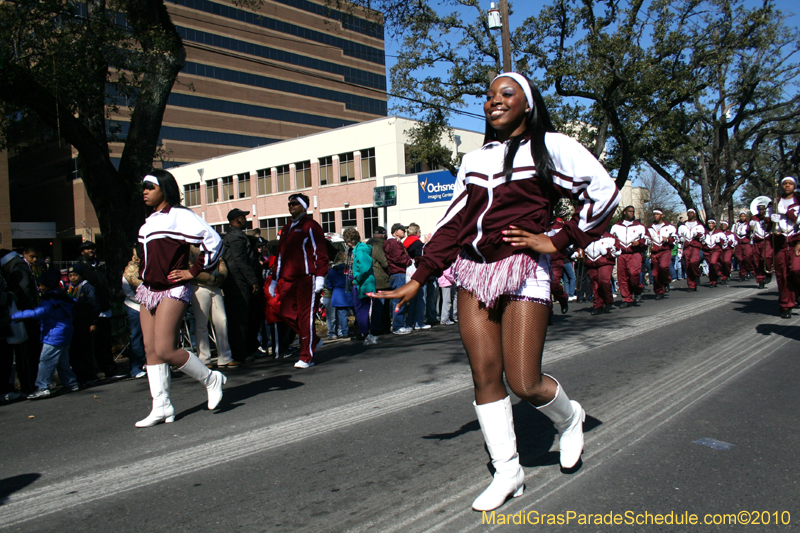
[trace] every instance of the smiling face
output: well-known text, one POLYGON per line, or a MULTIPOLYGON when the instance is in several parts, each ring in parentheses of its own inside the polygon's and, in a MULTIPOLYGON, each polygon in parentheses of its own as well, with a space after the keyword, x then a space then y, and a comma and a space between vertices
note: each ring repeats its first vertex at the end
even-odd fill
POLYGON ((486 100, 484 104, 484 110, 488 123, 497 133, 497 137, 501 142, 525 132, 526 126, 525 121, 527 114, 530 110, 524 91, 517 82, 508 77, 500 77, 493 82, 486 94, 486 100))

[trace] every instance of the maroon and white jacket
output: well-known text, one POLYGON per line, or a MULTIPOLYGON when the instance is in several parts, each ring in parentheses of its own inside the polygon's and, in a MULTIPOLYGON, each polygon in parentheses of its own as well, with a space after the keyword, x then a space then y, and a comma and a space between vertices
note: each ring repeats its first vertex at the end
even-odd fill
POLYGON ((677 231, 674 225, 663 222, 658 224, 652 224, 647 230, 646 236, 647 240, 647 244, 651 245, 651 254, 658 253, 664 251, 670 251, 675 244, 677 231))
POLYGON ((727 238, 725 234, 721 229, 715 228, 714 230, 707 233, 704 240, 704 250, 709 252, 715 249, 723 249, 727 244, 727 238))
POLYGON ((605 232, 600 239, 593 242, 584 249, 585 266, 588 268, 597 268, 603 266, 613 266, 615 263, 615 258, 622 254, 618 240, 610 232, 605 232))
POLYGON ((296 280, 304 276, 325 276, 329 268, 329 261, 324 234, 320 225, 309 215, 305 214, 296 220, 285 225, 281 231, 276 272, 274 279, 283 279, 289 281, 296 280))
POLYGON ((614 182, 597 159, 578 142, 563 134, 546 133, 545 141, 553 166, 554 197, 549 197, 539 183, 530 150, 529 140, 523 140, 515 157, 512 177, 507 183, 502 168, 507 145, 495 141, 465 155, 456 180, 453 199, 425 247, 422 258, 413 279, 423 284, 431 275, 438 275, 453 262, 461 251, 477 262, 490 263, 499 261, 517 253, 535 254, 530 250, 522 251, 503 241, 502 231, 513 225, 533 233, 542 234, 550 229, 553 206, 560 196, 576 200, 578 205, 572 218, 551 239, 557 250, 564 250, 570 243, 583 248, 600 236, 619 202, 619 192, 614 182))
POLYGON ((639 253, 645 251, 647 242, 647 229, 641 222, 621 220, 621 221, 613 225, 610 231, 611 234, 616 237, 620 245, 622 254, 626 254, 639 253), (632 245, 636 240, 640 241, 638 245, 632 245))
POLYGON ((729 230, 724 230, 723 232, 725 235, 725 242, 723 245, 723 249, 733 249, 738 245, 738 240, 735 234, 729 230))
POLYGON ((222 248, 222 240, 218 233, 201 218, 189 209, 181 207, 168 207, 160 211, 156 211, 147 218, 138 235, 140 263, 139 276, 143 281, 144 285, 154 290, 165 290, 182 283, 167 279, 171 271, 188 269, 194 277, 204 271, 213 271, 220 259, 222 248), (201 251, 193 264, 189 265, 190 245, 197 245, 201 251))
POLYGON ((737 243, 746 244, 750 244, 751 240, 751 236, 752 230, 751 225, 749 221, 743 222, 738 221, 733 224, 732 230, 736 237, 737 243))
POLYGON ((685 222, 678 230, 678 234, 684 245, 684 249, 689 247, 694 248, 701 248, 705 237, 706 231, 705 227, 696 220, 685 222))

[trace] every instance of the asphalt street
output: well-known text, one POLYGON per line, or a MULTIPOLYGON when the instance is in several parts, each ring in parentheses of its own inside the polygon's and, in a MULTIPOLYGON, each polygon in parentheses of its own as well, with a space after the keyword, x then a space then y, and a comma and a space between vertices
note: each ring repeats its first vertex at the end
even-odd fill
POLYGON ((313 369, 293 369, 294 360, 263 359, 226 373, 229 379, 219 410, 205 410, 205 389, 188 377, 174 376, 171 386, 177 421, 142 430, 132 424, 149 413, 150 399, 146 379, 120 381, 45 400, 0 406, 0 531, 51 531, 352 531, 761 531, 797 530, 800 523, 800 497, 795 452, 800 446, 800 389, 796 384, 800 369, 800 315, 786 321, 778 318, 776 283, 761 291, 750 281, 689 293, 682 282, 661 302, 648 292, 640 306, 591 317, 589 304, 572 305, 568 315, 555 314, 545 349, 544 370, 558 378, 571 398, 581 402, 587 413, 584 461, 575 471, 564 472, 558 467, 557 434, 548 419, 512 395, 520 458, 526 473, 526 491, 489 516, 471 511, 470 503, 490 482, 489 460, 473 408, 470 374, 457 326, 439 326, 407 336, 382 336, 375 347, 347 341, 325 344, 313 369))

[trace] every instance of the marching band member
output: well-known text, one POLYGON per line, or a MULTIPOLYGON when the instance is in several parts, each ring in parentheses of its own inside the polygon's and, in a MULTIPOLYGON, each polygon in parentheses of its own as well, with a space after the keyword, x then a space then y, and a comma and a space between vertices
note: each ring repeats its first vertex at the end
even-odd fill
POLYGON ((732 258, 737 242, 736 236, 728 229, 729 225, 727 220, 721 220, 720 223, 722 233, 724 237, 722 240, 722 251, 720 257, 720 283, 723 285, 727 285, 731 272, 731 268, 732 258))
POLYGON ((745 210, 740 212, 738 220, 734 223, 733 230, 737 242, 735 250, 735 255, 739 264, 739 281, 744 281, 747 277, 749 278, 754 269, 753 262, 753 249, 751 241, 752 229, 749 220, 749 212, 745 210))
POLYGON ((647 240, 651 248, 651 265, 653 277, 654 292, 656 296, 655 300, 660 300, 664 298, 664 293, 669 290, 669 285, 671 281, 669 265, 672 257, 671 251, 675 243, 677 230, 674 226, 664 221, 663 212, 658 209, 653 210, 654 221, 647 231, 647 240))
POLYGON ((618 241, 621 248, 621 254, 617 259, 617 280, 620 292, 623 297, 623 301, 620 307, 625 308, 640 301, 643 288, 641 281, 642 261, 641 253, 645 250, 646 242, 646 228, 642 223, 635 220, 635 211, 633 206, 627 206, 623 211, 623 219, 612 226, 610 232, 618 241))
POLYGON ((759 205, 757 209, 757 213, 751 216, 750 223, 753 245, 753 262, 759 289, 764 289, 767 281, 767 270, 771 270, 770 266, 772 261, 772 249, 769 237, 769 222, 766 211, 766 205, 759 205))
POLYGON ((691 208, 687 212, 687 216, 688 220, 680 227, 678 233, 683 245, 683 250, 687 268, 687 283, 688 291, 697 291, 697 282, 701 276, 700 261, 700 253, 703 241, 705 237, 705 228, 697 219, 697 213, 695 209, 691 208))
POLYGON ((703 250, 705 255, 705 258, 709 268, 709 286, 713 288, 717 287, 718 282, 720 278, 720 260, 722 249, 722 241, 724 238, 724 234, 716 225, 716 221, 712 219, 707 221, 708 231, 705 237, 703 250))
POLYGON ((611 312, 613 297, 611 279, 615 260, 621 253, 621 248, 617 239, 610 232, 605 232, 601 237, 585 248, 584 252, 585 268, 590 281, 593 294, 593 305, 592 316, 611 312))
POLYGON ((771 237, 774 250, 774 268, 777 280, 779 292, 779 301, 781 318, 789 319, 792 315, 792 309, 796 303, 796 291, 800 289, 800 244, 800 234, 796 232, 796 227, 800 202, 795 194, 796 184, 795 177, 784 177, 780 184, 781 197, 776 208, 776 213, 772 215, 771 220, 777 230, 771 237))

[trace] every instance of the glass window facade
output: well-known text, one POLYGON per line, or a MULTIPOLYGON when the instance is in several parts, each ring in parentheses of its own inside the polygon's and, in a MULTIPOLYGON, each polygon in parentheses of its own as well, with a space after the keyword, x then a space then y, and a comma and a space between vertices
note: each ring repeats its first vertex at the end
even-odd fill
POLYGON ((277 192, 284 192, 292 190, 291 185, 290 174, 290 170, 289 165, 282 165, 277 168, 277 192))
POLYGON ((312 188, 311 164, 310 160, 295 163, 296 175, 296 181, 297 189, 312 188))
POLYGON ((284 216, 282 217, 277 217, 259 220, 259 226, 262 230, 262 237, 269 241, 279 239, 279 232, 284 226, 290 222, 290 216, 284 216))
POLYGON ((258 194, 261 195, 272 194, 272 187, 271 170, 272 169, 268 168, 257 170, 257 178, 258 194))
POLYGON ((246 173, 242 173, 237 175, 238 179, 238 197, 239 199, 251 197, 250 182, 250 173, 248 172, 246 173))
POLYGON ((320 186, 334 183, 333 182, 333 164, 332 155, 327 157, 321 158, 319 160, 319 168, 320 186))
POLYGON ((374 178, 377 174, 376 167, 375 148, 368 148, 360 151, 361 155, 361 167, 362 179, 374 178))
POLYGON ((335 212, 331 211, 332 212, 325 212, 321 213, 321 219, 322 221, 321 225, 324 233, 335 233, 335 212))
POLYGON ((206 182, 206 195, 207 203, 215 203, 219 201, 218 181, 217 179, 206 182))
POLYGON ((221 178, 222 190, 221 201, 229 201, 235 199, 234 189, 233 176, 229 176, 221 178))
POLYGON ((342 229, 349 227, 357 227, 357 209, 347 209, 341 211, 342 223, 341 225, 342 229))
POLYGON ((355 165, 354 152, 349 152, 347 153, 339 154, 339 163, 340 173, 339 182, 355 181, 355 165))
POLYGON ((192 183, 184 186, 184 205, 188 207, 201 206, 200 189, 200 183, 192 183))
POLYGON ((363 209, 364 229, 364 233, 361 238, 366 241, 372 237, 375 228, 379 225, 378 220, 378 208, 374 207, 363 209))

